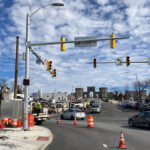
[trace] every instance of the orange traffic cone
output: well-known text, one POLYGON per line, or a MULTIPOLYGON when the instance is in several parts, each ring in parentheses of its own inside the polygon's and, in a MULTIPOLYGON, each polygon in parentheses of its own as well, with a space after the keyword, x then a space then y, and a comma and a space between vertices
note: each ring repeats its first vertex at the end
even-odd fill
POLYGON ((118 148, 121 149, 126 149, 124 138, 122 129, 121 131, 120 142, 118 148))
POLYGON ((60 121, 58 116, 57 123, 58 124, 60 124, 60 121))
POLYGON ((74 123, 74 125, 77 125, 77 121, 75 116, 74 123))

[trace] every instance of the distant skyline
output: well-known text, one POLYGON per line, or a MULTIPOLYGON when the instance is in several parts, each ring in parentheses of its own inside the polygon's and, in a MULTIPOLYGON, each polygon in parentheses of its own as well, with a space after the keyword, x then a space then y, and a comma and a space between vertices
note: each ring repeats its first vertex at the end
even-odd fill
POLYGON ((97 62, 113 61, 120 56, 125 62, 126 56, 130 56, 130 61, 147 61, 150 56, 149 50, 150 44, 150 2, 146 0, 139 1, 135 0, 124 0, 120 1, 112 0, 97 0, 93 1, 87 0, 40 0, 41 1, 33 0, 10 0, 12 1, 4 0, 0 0, 0 56, 0 79, 5 79, 9 85, 12 85, 14 81, 16 46, 16 37, 20 36, 19 56, 18 84, 22 84, 25 72, 25 63, 22 59, 22 54, 25 50, 26 24, 26 14, 31 13, 43 5, 56 2, 60 2, 64 3, 64 7, 47 7, 31 17, 31 25, 30 38, 31 42, 49 42, 60 41, 61 35, 65 36, 66 41, 74 40, 74 37, 85 37, 92 36, 98 38, 108 38, 113 31, 116 37, 124 37, 129 36, 129 39, 121 40, 116 40, 116 49, 110 49, 110 41, 103 41, 97 42, 97 47, 75 47, 74 44, 66 44, 66 51, 64 52, 60 51, 60 45, 42 46, 34 47, 34 50, 40 55, 43 60, 45 59, 53 61, 52 68, 56 68, 56 78, 52 78, 50 74, 46 70, 45 66, 36 64, 36 57, 30 52, 30 68, 29 72, 30 82, 29 93, 36 92, 41 88, 46 92, 54 92, 56 91, 72 93, 72 88, 79 87, 83 87, 85 90, 87 86, 106 87, 110 90, 112 88, 116 88, 123 89, 127 84, 132 89, 131 83, 136 80, 136 73, 139 80, 150 79, 150 65, 146 64, 131 64, 128 68, 124 63, 121 67, 114 64, 98 64, 97 68, 93 68, 93 65, 87 63, 93 61, 93 57, 97 59, 97 62))

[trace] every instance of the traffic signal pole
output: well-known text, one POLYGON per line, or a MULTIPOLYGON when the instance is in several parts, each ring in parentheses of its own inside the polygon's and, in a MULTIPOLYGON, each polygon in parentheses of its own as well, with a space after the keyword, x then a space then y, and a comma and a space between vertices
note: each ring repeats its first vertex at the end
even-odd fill
MULTIPOLYGON (((28 80, 29 80, 29 44, 28 46, 30 39, 29 40, 30 26, 30 17, 28 13, 27 12, 26 25, 26 42, 25 44, 26 48, 26 52, 25 67, 25 79, 28 80)), ((28 101, 29 89, 29 85, 23 85, 25 86, 24 91, 25 98, 24 99, 24 116, 23 120, 24 118, 23 127, 24 131, 27 131, 28 129, 28 101)))

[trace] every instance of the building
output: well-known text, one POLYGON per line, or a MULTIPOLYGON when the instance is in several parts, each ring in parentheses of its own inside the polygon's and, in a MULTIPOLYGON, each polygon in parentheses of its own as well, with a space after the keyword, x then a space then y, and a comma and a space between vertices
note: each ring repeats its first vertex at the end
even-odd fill
POLYGON ((73 99, 78 99, 82 98, 86 99, 91 98, 107 98, 107 89, 108 88, 104 87, 99 88, 99 91, 95 91, 95 87, 93 86, 89 87, 87 87, 87 91, 85 91, 85 93, 83 88, 75 88, 75 93, 71 93, 72 100, 73 99))
POLYGON ((33 99, 37 99, 41 98, 45 100, 50 101, 54 99, 57 101, 67 101, 68 100, 68 96, 67 92, 61 93, 62 92, 52 93, 42 93, 41 95, 41 92, 37 92, 39 93, 34 93, 31 95, 35 98, 33 99))
POLYGON ((145 99, 147 96, 147 91, 145 90, 141 90, 140 92, 136 91, 125 91, 125 95, 126 99, 131 99, 138 100, 138 94, 139 96, 139 97, 145 99), (139 94, 140 94, 141 95, 139 95, 139 94))

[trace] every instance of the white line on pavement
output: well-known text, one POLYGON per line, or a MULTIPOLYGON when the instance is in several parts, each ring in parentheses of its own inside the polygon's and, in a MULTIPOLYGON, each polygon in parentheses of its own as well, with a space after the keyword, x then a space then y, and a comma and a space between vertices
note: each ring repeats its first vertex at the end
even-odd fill
POLYGON ((106 148, 109 147, 105 144, 102 145, 106 148))

